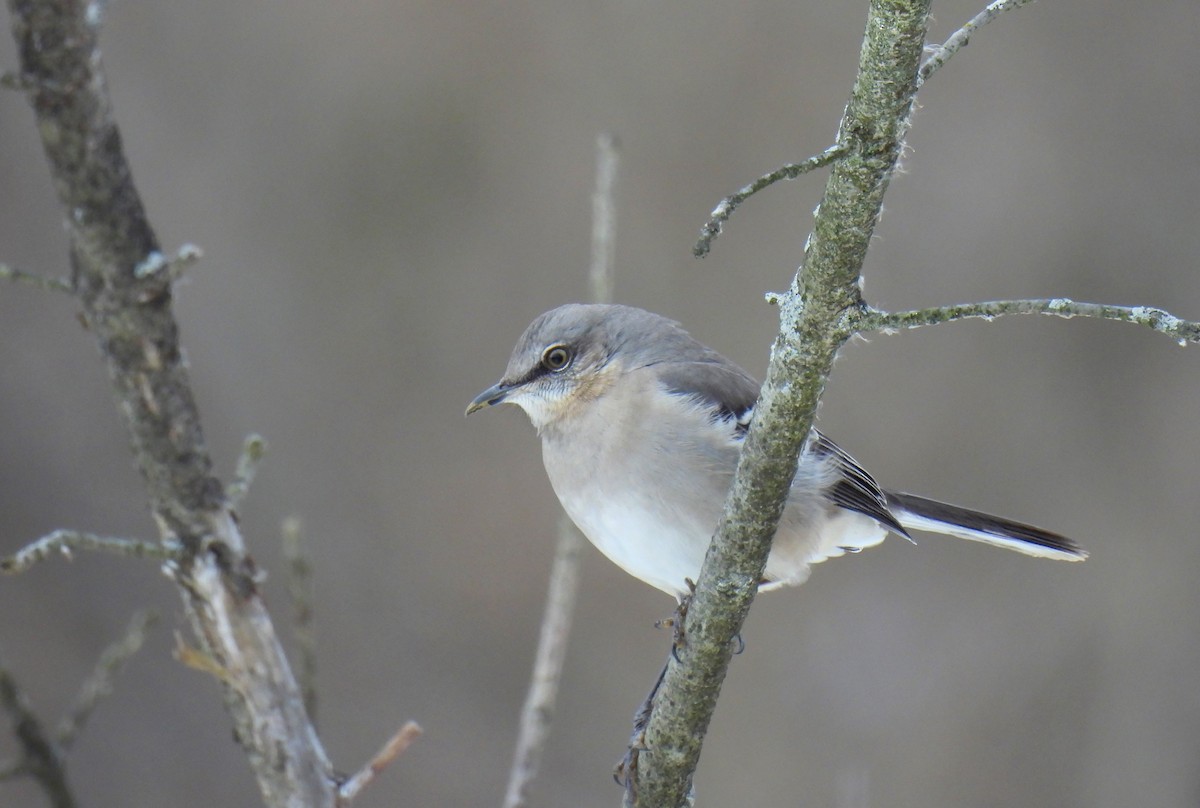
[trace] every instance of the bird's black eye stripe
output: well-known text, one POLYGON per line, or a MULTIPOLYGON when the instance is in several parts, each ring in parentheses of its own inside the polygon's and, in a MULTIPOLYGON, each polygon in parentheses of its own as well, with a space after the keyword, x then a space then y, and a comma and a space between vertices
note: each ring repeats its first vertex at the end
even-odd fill
POLYGON ((573 352, 570 346, 562 344, 555 344, 546 348, 542 355, 541 364, 545 370, 556 373, 564 370, 570 365, 573 358, 573 352))

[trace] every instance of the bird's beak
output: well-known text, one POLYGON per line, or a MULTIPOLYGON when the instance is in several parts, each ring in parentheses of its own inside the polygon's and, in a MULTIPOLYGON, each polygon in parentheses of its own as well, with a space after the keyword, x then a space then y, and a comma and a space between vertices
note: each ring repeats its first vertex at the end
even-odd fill
POLYGON ((469 415, 484 408, 504 402, 507 396, 513 387, 500 382, 485 390, 472 400, 465 411, 465 415, 469 415))

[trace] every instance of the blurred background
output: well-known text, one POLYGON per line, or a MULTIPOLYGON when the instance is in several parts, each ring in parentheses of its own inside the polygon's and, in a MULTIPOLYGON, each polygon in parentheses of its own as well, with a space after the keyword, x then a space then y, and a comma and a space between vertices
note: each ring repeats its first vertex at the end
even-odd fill
MULTIPOLYGON (((797 265, 825 174, 774 187, 739 209, 709 259, 693 260, 690 246, 716 201, 761 174, 830 144, 857 65, 866 3, 240 2, 120 1, 109 4, 102 43, 115 108, 138 185, 166 250, 192 241, 206 253, 178 290, 178 315, 210 446, 227 481, 246 433, 262 432, 271 448, 241 515, 281 632, 290 620, 278 539, 281 519, 298 514, 316 567, 321 734, 340 769, 353 771, 410 717, 427 732, 357 805, 499 805, 535 643, 558 513, 532 429, 515 408, 463 420, 465 403, 500 376, 515 338, 539 311, 585 296, 595 137, 609 129, 623 141, 617 188, 617 300, 665 313, 761 378, 777 319, 762 293, 785 288, 797 265)), ((951 325, 855 342, 844 350, 824 400, 820 424, 887 485, 1034 522, 1078 538, 1093 554, 1084 565, 1055 564, 936 536, 821 565, 807 584, 757 602, 712 727, 696 784, 703 805, 1184 806, 1200 802, 1199 586, 1200 351, 1126 324, 1027 318, 951 325)), ((1161 307, 1200 320, 1199 4, 1058 0, 1019 10, 989 27, 928 84, 865 271, 867 299, 889 308, 1044 295, 1161 307)), ((165 618, 78 742, 69 764, 83 806, 260 804, 214 681, 171 660, 172 631, 184 627, 178 597, 153 563, 86 554, 0 581, 0 648, 47 722, 56 721, 100 652, 139 607, 155 606, 165 618)), ((156 535, 96 349, 68 298, 5 284, 0 292, 0 553, 61 527, 148 538, 156 535)), ((557 721, 532 805, 613 806, 621 798, 609 775, 671 640, 652 626, 673 604, 589 549, 557 721)), ((63 228, 29 110, 18 93, 0 95, 0 261, 51 275, 67 274, 63 228)), ((937 42, 980 9, 979 1, 935 4, 937 42)), ((0 785, 0 805, 43 805, 41 792, 24 783, 0 785)), ((3 39, 0 66, 16 68, 13 42, 3 39)), ((3 719, 0 759, 15 751, 3 719)))

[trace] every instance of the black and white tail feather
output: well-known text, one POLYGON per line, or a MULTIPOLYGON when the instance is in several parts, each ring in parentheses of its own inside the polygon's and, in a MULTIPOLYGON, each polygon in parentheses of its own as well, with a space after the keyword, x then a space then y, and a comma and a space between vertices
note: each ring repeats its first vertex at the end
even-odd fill
POLYGON ((1087 558, 1087 552, 1071 539, 1056 533, 1023 523, 901 492, 886 492, 889 510, 905 529, 934 532, 985 543, 1039 557, 1077 561, 1087 558))

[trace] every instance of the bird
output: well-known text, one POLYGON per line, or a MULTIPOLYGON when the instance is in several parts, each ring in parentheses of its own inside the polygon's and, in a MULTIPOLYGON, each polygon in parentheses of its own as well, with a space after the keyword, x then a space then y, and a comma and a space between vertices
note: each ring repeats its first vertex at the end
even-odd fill
MULTIPOLYGON (((544 466, 555 494, 569 517, 596 548, 627 573, 682 601, 689 595, 718 522, 760 389, 759 383, 736 364, 693 338, 679 323, 643 309, 617 304, 566 304, 536 317, 516 342, 501 380, 471 400, 466 415, 501 404, 514 404, 525 412, 541 439, 544 466)), ((815 427, 805 442, 759 587, 762 592, 802 583, 815 563, 877 545, 890 533, 912 541, 909 531, 918 530, 973 540, 1044 558, 1079 561, 1088 555, 1074 540, 1042 528, 911 494, 885 489, 853 458, 815 427)))

